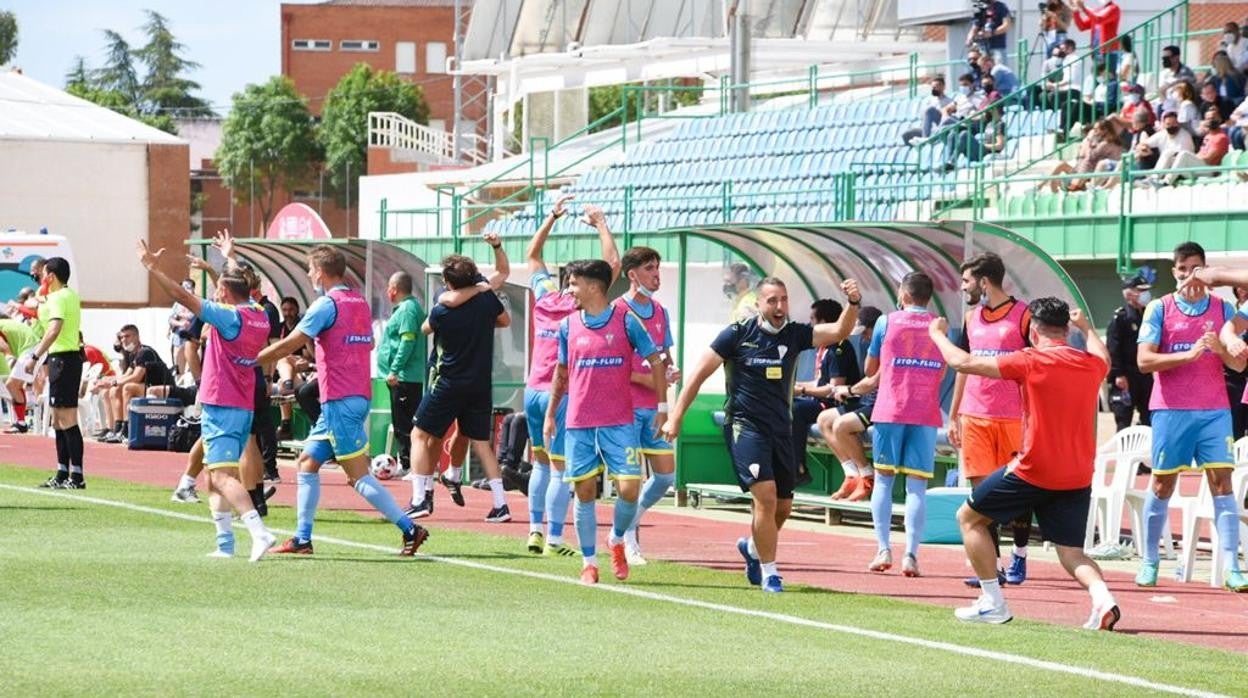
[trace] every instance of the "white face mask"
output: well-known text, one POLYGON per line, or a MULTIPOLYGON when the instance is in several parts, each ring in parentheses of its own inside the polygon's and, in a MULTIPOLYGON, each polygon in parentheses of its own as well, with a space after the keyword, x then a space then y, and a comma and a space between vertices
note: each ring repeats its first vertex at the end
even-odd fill
POLYGON ((963 85, 959 87, 959 92, 964 96, 969 96, 971 93, 971 87, 969 86, 963 85))
POLYGON ((1239 38, 1236 34, 1227 32, 1223 36, 1223 42, 1228 45, 1235 44, 1239 38))
POLYGON ((758 323, 761 329, 766 333, 772 335, 778 334, 790 322, 786 317, 785 321, 778 327, 772 325, 772 323, 761 315, 758 318, 758 323))
POLYGON ((638 285, 638 293, 644 297, 648 299, 653 298, 654 292, 650 290, 644 286, 638 285))
POLYGON ((1140 101, 1140 96, 1136 94, 1129 94, 1125 96, 1125 102, 1130 105, 1138 105, 1140 101))
POLYGON ((1141 306, 1145 306, 1152 300, 1151 291, 1145 290, 1139 293, 1138 297, 1138 301, 1141 306))

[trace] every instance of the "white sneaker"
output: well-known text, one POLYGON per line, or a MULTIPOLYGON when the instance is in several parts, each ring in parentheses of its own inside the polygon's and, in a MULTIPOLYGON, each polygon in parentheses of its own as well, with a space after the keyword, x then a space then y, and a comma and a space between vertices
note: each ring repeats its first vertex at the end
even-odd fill
POLYGON ((250 558, 250 562, 256 562, 262 558, 268 551, 277 542, 277 538, 271 533, 266 530, 262 535, 253 537, 250 558))
POLYGON ((868 565, 868 570, 874 572, 882 572, 886 571, 892 567, 892 560, 891 551, 887 549, 879 550, 873 561, 868 565))
POLYGON ((1085 629, 1096 630, 1112 631, 1116 624, 1121 619, 1121 613, 1119 608, 1111 597, 1106 603, 1098 605, 1094 604, 1089 619, 1083 626, 1085 629))
POLYGON ((643 555, 638 545, 625 542, 625 552, 627 561, 630 566, 643 566, 647 564, 647 560, 643 555))
POLYGON ((1013 619, 1005 603, 995 607, 987 596, 981 594, 971 606, 958 608, 954 612, 956 618, 961 621, 975 623, 1003 624, 1013 619))
POLYGON ((199 503, 200 500, 194 487, 192 486, 187 488, 179 488, 174 491, 171 497, 171 501, 181 503, 199 503))
POLYGON ((225 559, 233 558, 233 554, 217 549, 212 552, 205 555, 210 558, 225 559))

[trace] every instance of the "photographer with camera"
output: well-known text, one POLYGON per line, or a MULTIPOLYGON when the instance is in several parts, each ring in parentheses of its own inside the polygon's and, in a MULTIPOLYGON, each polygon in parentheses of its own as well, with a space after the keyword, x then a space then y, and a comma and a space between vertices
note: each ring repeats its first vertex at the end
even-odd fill
POLYGON ((1005 64, 1007 60, 1007 34, 1013 25, 1013 19, 1009 7, 999 0, 974 0, 974 12, 970 30, 965 43, 967 50, 977 46, 980 50, 992 55, 998 64, 1005 64))
POLYGON ((1038 8, 1041 15, 1040 26, 1045 42, 1045 55, 1051 55, 1054 49, 1062 43, 1067 37, 1067 32, 1072 19, 1071 9, 1060 0, 1042 0, 1039 4, 1038 8))

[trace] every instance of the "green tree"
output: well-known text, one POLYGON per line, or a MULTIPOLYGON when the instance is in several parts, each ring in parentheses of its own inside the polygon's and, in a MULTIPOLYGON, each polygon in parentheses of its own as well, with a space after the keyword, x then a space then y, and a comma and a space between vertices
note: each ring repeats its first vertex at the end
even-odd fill
POLYGON ((65 76, 66 91, 81 97, 80 92, 84 91, 90 87, 92 82, 91 73, 83 56, 79 55, 75 56, 73 66, 65 76))
POLYGON ((256 202, 260 208, 263 231, 272 216, 276 191, 282 186, 295 187, 309 181, 319 157, 312 119, 305 100, 295 89, 293 82, 283 76, 274 76, 265 84, 247 86, 242 92, 233 94, 231 111, 223 123, 221 144, 215 154, 216 167, 239 203, 256 202))
POLYGON ((15 14, 9 11, 0 11, 0 65, 7 64, 16 53, 18 42, 18 27, 15 14))
POLYGON ((340 203, 346 198, 348 167, 352 178, 365 174, 368 140, 368 113, 373 112, 394 112, 422 124, 428 123, 428 109, 421 88, 402 79, 392 72, 374 69, 361 62, 341 79, 326 97, 318 138, 325 152, 325 166, 328 171, 330 182, 340 203))
POLYGON ((116 93, 129 104, 137 106, 140 99, 140 83, 134 64, 134 54, 128 42, 116 31, 108 29, 103 30, 107 43, 104 67, 93 72, 93 87, 98 90, 116 93))
POLYGON ((132 52, 133 57, 143 64, 147 70, 146 75, 139 85, 139 111, 148 114, 167 113, 182 117, 212 116, 213 112, 205 101, 192 93, 200 89, 200 84, 183 76, 199 68, 199 64, 182 57, 185 46, 175 39, 166 17, 152 10, 145 10, 147 20, 142 29, 147 38, 146 45, 132 52))

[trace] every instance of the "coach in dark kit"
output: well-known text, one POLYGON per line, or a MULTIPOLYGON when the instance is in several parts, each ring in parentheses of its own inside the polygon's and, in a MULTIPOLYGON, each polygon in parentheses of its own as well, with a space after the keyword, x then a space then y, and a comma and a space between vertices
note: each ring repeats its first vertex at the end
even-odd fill
POLYGON ((1151 375, 1140 372, 1137 361, 1137 341, 1144 308, 1151 299, 1151 284, 1154 274, 1151 268, 1145 267, 1123 280, 1122 291, 1125 303, 1116 310, 1108 326, 1106 343, 1111 357, 1111 365, 1108 377, 1110 388, 1110 404, 1119 432, 1131 425, 1133 413, 1138 412, 1140 425, 1150 425, 1149 401, 1152 391, 1153 379, 1151 375))

